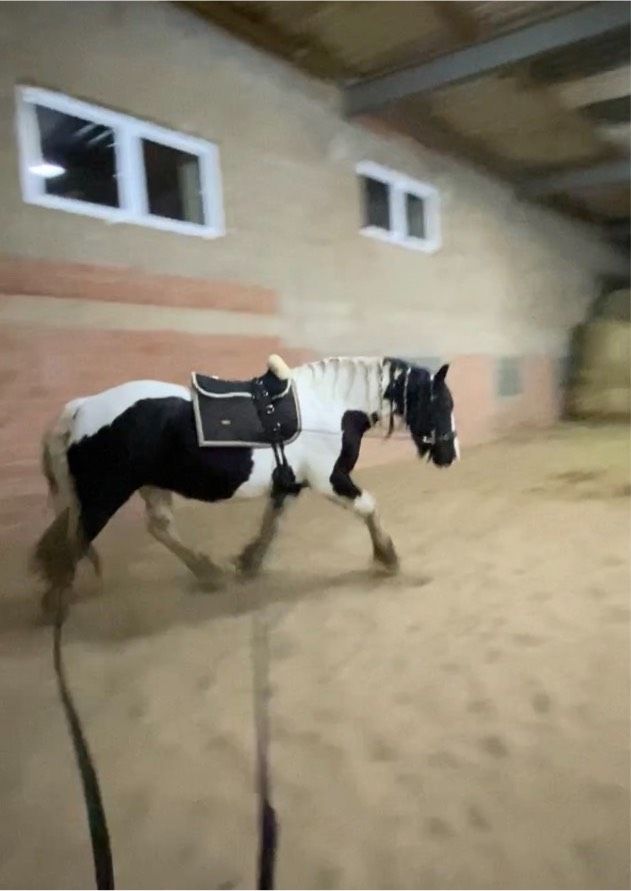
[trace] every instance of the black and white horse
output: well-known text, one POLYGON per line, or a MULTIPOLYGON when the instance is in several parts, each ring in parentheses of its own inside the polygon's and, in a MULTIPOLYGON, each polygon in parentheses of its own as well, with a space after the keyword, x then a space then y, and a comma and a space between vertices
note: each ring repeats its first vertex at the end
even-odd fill
MULTIPOLYGON (((185 386, 155 381, 134 381, 68 403, 44 438, 41 457, 57 516, 35 547, 34 566, 48 584, 43 606, 50 608, 71 584, 78 561, 87 556, 99 572, 99 560, 92 543, 113 515, 137 490, 145 501, 148 531, 171 551, 201 580, 210 581, 219 571, 207 556, 189 548, 180 538, 173 523, 172 493, 206 502, 268 495, 268 501, 259 533, 238 558, 237 566, 244 574, 257 572, 276 533, 283 503, 270 497, 275 460, 271 448, 234 447, 201 448, 198 442, 191 392, 185 386)), ((286 447, 286 456, 298 484, 308 487, 354 512, 367 525, 377 562, 394 571, 399 564, 393 542, 380 523, 373 495, 357 486, 351 476, 359 455, 362 436, 379 423, 408 430, 420 454, 441 468, 449 466, 458 456, 452 397, 445 380, 448 368, 445 364, 436 374, 402 360, 387 358, 332 358, 289 369, 282 359, 274 355, 268 360, 269 374, 281 380, 291 379, 300 409, 302 433, 286 447)))

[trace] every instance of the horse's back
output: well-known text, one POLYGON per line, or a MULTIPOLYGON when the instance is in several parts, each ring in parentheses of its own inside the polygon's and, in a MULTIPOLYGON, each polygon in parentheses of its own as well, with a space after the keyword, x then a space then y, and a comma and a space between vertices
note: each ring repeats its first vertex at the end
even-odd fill
POLYGON ((127 382, 91 396, 77 398, 66 404, 63 413, 72 416, 71 442, 77 442, 87 436, 91 436, 104 427, 111 425, 116 419, 137 403, 146 400, 156 400, 175 397, 190 402, 191 396, 188 388, 177 384, 152 380, 140 380, 127 382))

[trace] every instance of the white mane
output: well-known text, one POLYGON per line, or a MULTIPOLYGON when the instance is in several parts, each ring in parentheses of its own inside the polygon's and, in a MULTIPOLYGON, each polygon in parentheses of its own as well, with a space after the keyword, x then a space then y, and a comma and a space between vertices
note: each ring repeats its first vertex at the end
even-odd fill
POLYGON ((350 407, 355 407, 370 413, 374 412, 380 415, 383 396, 383 373, 384 361, 383 357, 331 357, 299 366, 292 370, 291 375, 298 385, 305 384, 314 390, 319 396, 328 401, 341 400, 350 407))

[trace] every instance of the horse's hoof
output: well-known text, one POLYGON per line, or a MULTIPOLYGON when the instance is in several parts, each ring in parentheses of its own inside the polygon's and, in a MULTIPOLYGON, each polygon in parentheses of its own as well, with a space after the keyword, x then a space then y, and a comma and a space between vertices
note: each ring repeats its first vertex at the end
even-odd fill
POLYGON ((218 585, 223 577, 222 570, 205 555, 198 555, 190 566, 191 570, 200 584, 205 587, 210 588, 218 585))
POLYGON ((217 593, 222 587, 218 578, 214 576, 210 577, 196 577, 196 586, 198 590, 204 593, 217 593))
POLYGON ((260 572, 260 564, 255 563, 255 562, 238 558, 235 563, 235 569, 238 576, 247 579, 251 579, 257 576, 260 572))
POLYGON ((400 568, 400 564, 398 556, 392 542, 390 542, 382 548, 375 548, 374 553, 374 560, 381 570, 385 570, 391 574, 397 574, 400 568))
POLYGON ((380 573, 384 573, 388 575, 397 575, 400 570, 400 565, 398 561, 390 562, 386 562, 379 559, 376 559, 374 563, 375 567, 380 573))
POLYGON ((252 578, 258 575, 261 569, 262 561, 261 557, 257 554, 255 550, 249 550, 247 547, 234 561, 235 570, 238 575, 244 578, 252 578))

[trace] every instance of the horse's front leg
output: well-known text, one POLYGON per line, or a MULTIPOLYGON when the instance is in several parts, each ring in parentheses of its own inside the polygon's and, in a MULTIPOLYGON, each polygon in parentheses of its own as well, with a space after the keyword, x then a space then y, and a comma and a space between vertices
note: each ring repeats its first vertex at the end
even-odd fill
POLYGON ((238 573, 247 576, 253 576, 258 573, 273 541, 278 532, 280 520, 286 506, 287 497, 272 497, 268 499, 257 536, 247 545, 236 559, 235 563, 238 573))
POLYGON ((371 493, 358 487, 348 474, 336 468, 326 484, 313 486, 330 500, 351 511, 365 523, 371 539, 375 561, 390 571, 395 573, 399 568, 399 559, 391 537, 384 529, 381 523, 375 500, 371 493))

